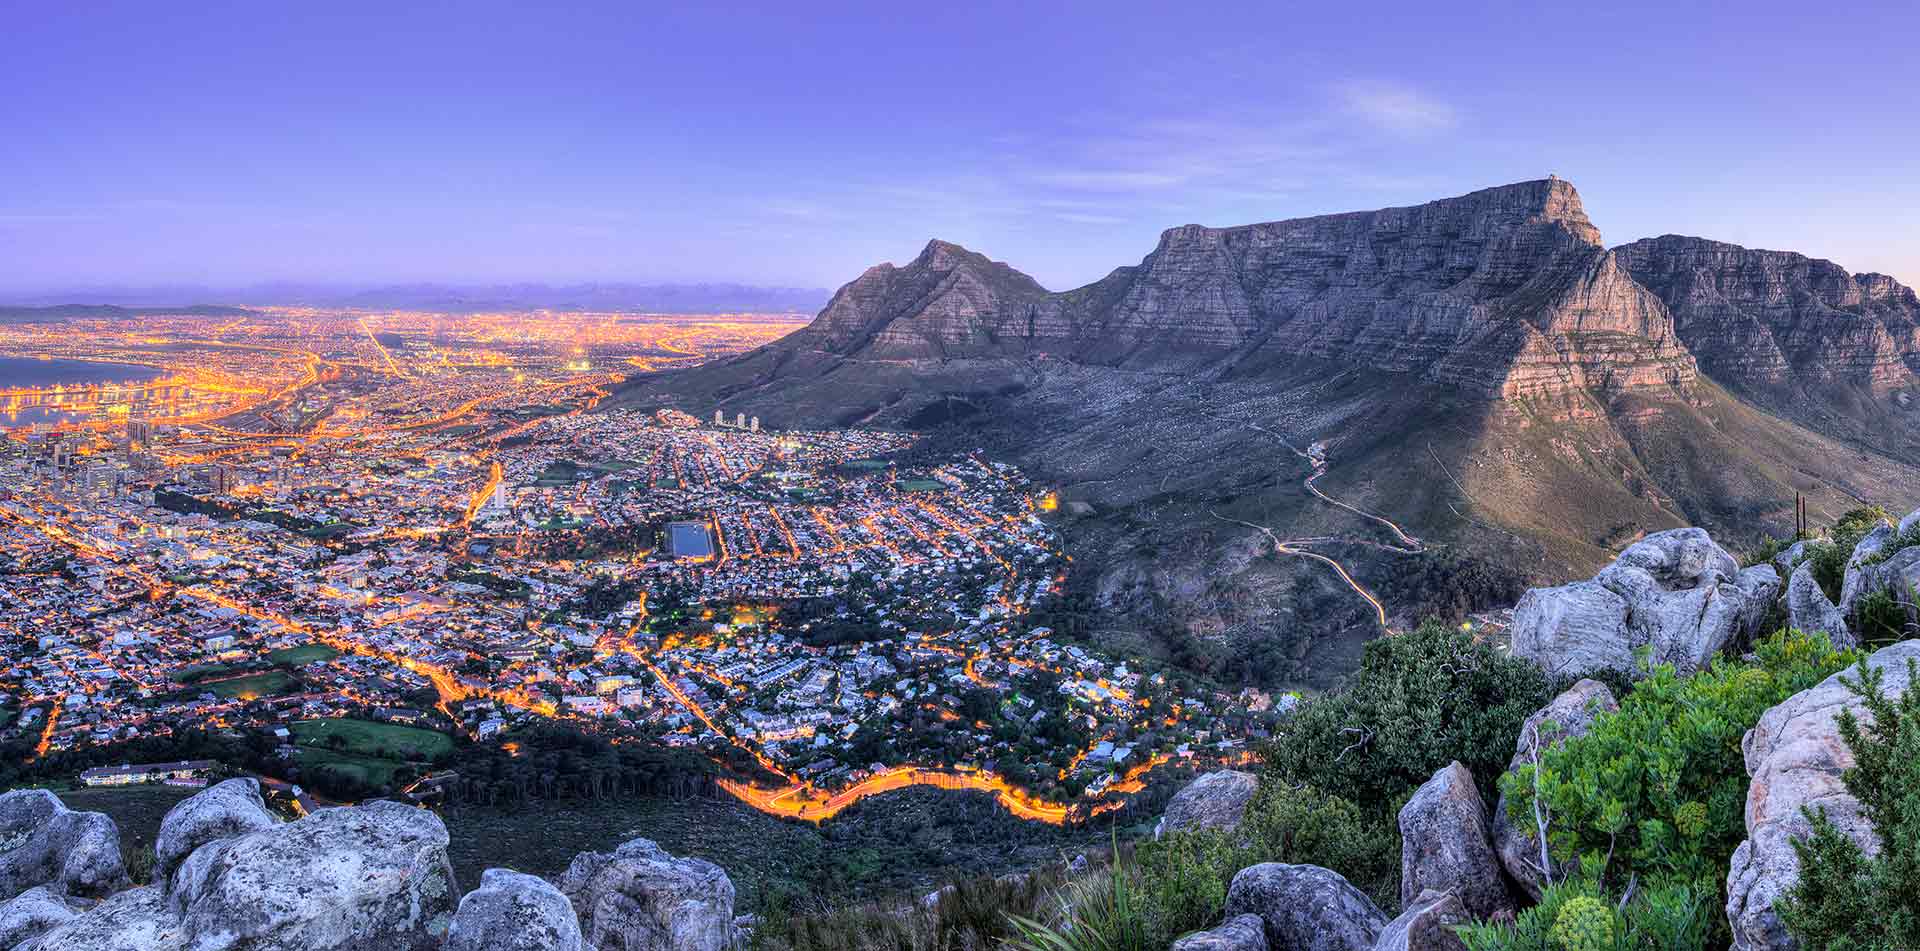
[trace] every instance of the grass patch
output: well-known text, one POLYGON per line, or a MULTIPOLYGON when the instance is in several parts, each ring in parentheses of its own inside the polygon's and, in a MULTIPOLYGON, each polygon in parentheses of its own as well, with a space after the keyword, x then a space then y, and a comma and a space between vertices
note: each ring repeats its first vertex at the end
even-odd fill
POLYGON ((339 752, 382 758, 427 759, 452 751, 454 741, 446 735, 432 730, 346 718, 297 721, 290 728, 299 746, 332 750, 332 737, 339 737, 341 742, 339 752))
POLYGON ((926 492, 941 491, 947 487, 939 481, 928 479, 911 479, 900 481, 897 485, 902 492, 926 492))
POLYGON ((258 697, 275 696, 291 692, 299 685, 298 681, 286 672, 276 670, 252 675, 208 682, 202 681, 199 685, 225 698, 258 697))
POLYGON ((272 651, 264 656, 270 663, 292 666, 301 666, 313 662, 330 660, 340 655, 339 651, 326 645, 318 644, 310 644, 294 647, 284 648, 272 651))
POLYGON ((398 760, 371 756, 364 756, 316 747, 304 747, 298 753, 300 764, 307 769, 325 769, 351 778, 372 787, 384 789, 392 785, 395 773, 407 764, 398 760))

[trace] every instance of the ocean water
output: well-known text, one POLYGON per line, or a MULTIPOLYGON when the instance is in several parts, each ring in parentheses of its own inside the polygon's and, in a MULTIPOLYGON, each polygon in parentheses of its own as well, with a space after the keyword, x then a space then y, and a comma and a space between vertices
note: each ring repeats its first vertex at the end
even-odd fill
MULTIPOLYGON (((61 359, 41 360, 36 358, 0 357, 0 391, 49 388, 58 385, 83 385, 152 380, 162 375, 162 371, 146 366, 61 359)), ((9 396, 0 399, 0 429, 88 418, 88 411, 70 412, 57 406, 35 405, 36 401, 9 396)))

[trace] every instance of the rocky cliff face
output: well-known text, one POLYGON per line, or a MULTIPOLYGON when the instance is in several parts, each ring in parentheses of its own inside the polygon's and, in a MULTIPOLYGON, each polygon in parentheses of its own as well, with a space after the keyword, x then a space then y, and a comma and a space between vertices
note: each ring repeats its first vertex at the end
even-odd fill
POLYGON ((1749 389, 1794 384, 1859 383, 1880 391, 1914 384, 1913 369, 1920 369, 1920 304, 1913 291, 1884 274, 1852 274, 1832 262, 1789 252, 1757 250, 1705 239, 1670 235, 1626 244, 1614 252, 1636 281, 1655 292, 1673 313, 1679 335, 1707 372, 1723 382, 1749 389))
POLYGON ((0 951, 150 951, 157 948, 238 951, 713 951, 734 946, 733 887, 725 872, 703 861, 674 858, 644 839, 627 842, 611 855, 584 855, 568 876, 569 895, 541 879, 501 869, 487 869, 480 888, 463 897, 456 894, 446 852, 449 837, 439 817, 423 809, 382 801, 324 810, 285 824, 269 815, 253 779, 233 779, 186 799, 166 814, 157 837, 153 883, 126 889, 117 830, 104 814, 69 812, 51 793, 35 790, 0 795, 0 854, 13 876, 0 883, 0 951))
POLYGON ((1142 263, 1077 290, 1052 294, 1022 273, 940 240, 903 268, 881 264, 841 290, 817 320, 789 344, 880 361, 1047 355, 1095 365, 1147 368, 1305 356, 1399 372, 1488 395, 1515 397, 1583 388, 1610 390, 1686 383, 1695 372, 1662 302, 1638 284, 1602 243, 1570 183, 1554 179, 1498 187, 1418 206, 1219 228, 1190 225, 1169 229, 1142 263))

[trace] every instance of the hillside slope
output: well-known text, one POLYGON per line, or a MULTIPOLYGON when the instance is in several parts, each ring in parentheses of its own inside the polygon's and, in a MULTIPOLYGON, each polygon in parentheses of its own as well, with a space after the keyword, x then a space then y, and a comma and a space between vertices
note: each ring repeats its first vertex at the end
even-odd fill
POLYGON ((1696 523, 1737 544, 1789 529, 1795 492, 1807 495, 1818 520, 1867 499, 1906 507, 1920 501, 1920 443, 1907 406, 1916 383, 1913 293, 1886 279, 1795 256, 1685 239, 1658 239, 1608 251, 1569 182, 1551 179, 1493 188, 1424 205, 1226 228, 1174 227, 1142 262, 1079 289, 1053 293, 1009 266, 938 240, 905 266, 878 265, 842 289, 808 328, 739 358, 626 383, 620 403, 755 413, 774 425, 894 425, 931 431, 936 444, 1001 453, 1058 486, 1071 508, 1077 591, 1096 627, 1128 649, 1165 652, 1248 679, 1321 681, 1347 664, 1357 639, 1379 629, 1371 608, 1319 561, 1274 551, 1280 539, 1339 560, 1403 624, 1419 613, 1495 603, 1522 580, 1558 580, 1599 567, 1619 546, 1645 532, 1696 523), (1359 513, 1313 494, 1306 448, 1323 442, 1325 471, 1313 485, 1359 513), (1426 542, 1413 553, 1378 519, 1371 512, 1426 542))

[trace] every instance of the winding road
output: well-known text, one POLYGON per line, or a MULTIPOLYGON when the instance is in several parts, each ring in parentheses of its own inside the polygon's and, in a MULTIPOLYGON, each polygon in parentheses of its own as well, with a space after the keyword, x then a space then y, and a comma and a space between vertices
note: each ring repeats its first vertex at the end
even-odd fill
POLYGON ((1224 516, 1209 508, 1208 513, 1215 519, 1255 529, 1266 535, 1278 553, 1313 559, 1329 566, 1347 586, 1371 605, 1382 628, 1389 633, 1396 633, 1388 623, 1388 612, 1383 602, 1356 579, 1341 562, 1327 555, 1309 550, 1302 546, 1324 542, 1366 544, 1402 554, 1418 554, 1427 551, 1424 543, 1390 519, 1330 496, 1314 484, 1328 471, 1328 462, 1318 443, 1304 451, 1283 436, 1254 422, 1229 418, 1202 411, 1200 415, 1218 421, 1243 425, 1274 440, 1311 465, 1311 472, 1301 483, 1304 488, 1321 501, 1377 523, 1390 531, 1400 545, 1384 544, 1368 540, 1343 538, 1335 536, 1283 539, 1269 527, 1241 519, 1224 516))

